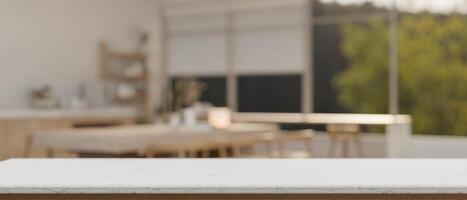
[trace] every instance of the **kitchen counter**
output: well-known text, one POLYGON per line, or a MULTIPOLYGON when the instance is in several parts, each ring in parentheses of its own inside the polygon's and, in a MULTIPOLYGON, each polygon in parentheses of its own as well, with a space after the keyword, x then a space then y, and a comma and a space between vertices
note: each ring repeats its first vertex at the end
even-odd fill
POLYGON ((22 109, 0 110, 0 160, 10 158, 31 157, 29 156, 45 157, 47 153, 33 150, 31 146, 31 139, 33 134, 40 131, 59 129, 68 129, 76 127, 90 126, 125 125, 134 123, 137 118, 137 112, 133 109, 128 108, 106 107, 101 108, 64 109, 22 109))
POLYGON ((7 195, 32 194, 53 195, 82 195, 100 194, 155 195, 179 195, 181 200, 184 195, 206 195, 210 197, 224 195, 238 195, 245 198, 251 195, 265 194, 273 199, 274 195, 296 199, 311 199, 318 196, 322 199, 332 199, 333 195, 346 195, 360 199, 384 195, 388 195, 386 199, 393 197, 409 197, 415 199, 443 194, 454 198, 461 197, 465 198, 467 193, 467 160, 452 160, 366 159, 337 159, 333 160, 313 159, 304 160, 272 159, 239 159, 233 160, 211 159, 77 159, 35 159, 27 160, 15 159, 0 162, 0 194, 7 195))
POLYGON ((62 118, 84 118, 88 117, 99 118, 125 117, 130 118, 136 118, 137 114, 134 109, 128 108, 106 107, 100 108, 79 108, 74 109, 70 108, 44 109, 25 108, 21 109, 16 109, 0 110, 0 120, 12 120, 35 119, 42 119, 47 118, 51 119, 62 118))

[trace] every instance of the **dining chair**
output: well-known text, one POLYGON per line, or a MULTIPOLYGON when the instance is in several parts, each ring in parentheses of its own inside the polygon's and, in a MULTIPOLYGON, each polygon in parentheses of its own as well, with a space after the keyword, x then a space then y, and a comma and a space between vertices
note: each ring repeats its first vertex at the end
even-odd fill
POLYGON ((252 149, 251 153, 245 153, 245 151, 239 151, 239 157, 250 157, 287 158, 296 158, 313 157, 312 141, 314 134, 313 130, 300 130, 298 131, 284 131, 270 132, 253 135, 253 134, 249 137, 241 138, 237 138, 236 144, 233 148, 242 150, 247 149, 252 149), (301 150, 291 148, 287 146, 294 143, 303 145, 301 150), (254 151, 258 147, 263 147, 264 151, 254 151))
POLYGON ((284 158, 310 158, 314 156, 313 146, 312 145, 313 139, 315 134, 313 130, 309 129, 304 130, 288 131, 283 131, 276 136, 276 143, 278 150, 275 157, 284 158), (303 145, 301 150, 295 150, 288 145, 293 143, 299 144, 303 145))
POLYGON ((155 157, 162 154, 170 154, 176 157, 181 158, 192 158, 199 157, 197 152, 201 152, 200 157, 208 157, 209 146, 207 145, 206 141, 194 138, 180 138, 175 140, 172 138, 168 139, 163 139, 153 142, 144 149, 142 154, 146 157, 150 158, 155 157))
POLYGON ((349 157, 349 145, 352 140, 356 149, 356 155, 359 157, 363 157, 363 147, 361 139, 361 133, 360 126, 355 124, 327 124, 326 128, 330 138, 330 144, 328 156, 334 157, 337 151, 339 143, 341 144, 342 157, 346 158, 349 157))

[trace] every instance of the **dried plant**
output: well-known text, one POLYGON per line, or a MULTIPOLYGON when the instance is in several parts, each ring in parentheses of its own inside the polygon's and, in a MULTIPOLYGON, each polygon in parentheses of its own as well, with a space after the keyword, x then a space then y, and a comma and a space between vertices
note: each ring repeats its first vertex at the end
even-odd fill
POLYGON ((200 99, 202 94, 207 88, 205 84, 192 77, 184 77, 186 78, 181 78, 176 80, 174 84, 174 96, 175 110, 179 110, 185 107, 189 107, 200 99))

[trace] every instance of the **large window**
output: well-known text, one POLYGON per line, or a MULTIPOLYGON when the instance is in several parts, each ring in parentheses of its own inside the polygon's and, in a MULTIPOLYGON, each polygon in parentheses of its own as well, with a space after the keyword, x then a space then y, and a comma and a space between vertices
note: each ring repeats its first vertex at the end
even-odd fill
POLYGON ((297 112, 304 111, 332 113, 352 113, 411 114, 414 121, 414 132, 420 134, 436 134, 467 135, 467 87, 467 41, 467 2, 463 0, 412 0, 393 0, 237 0, 214 1, 209 0, 182 0, 169 3, 169 29, 169 73, 173 78, 184 75, 199 77, 211 85, 203 99, 218 105, 226 105, 243 112, 297 112), (213 81, 212 77, 220 79, 222 83, 213 81), (222 97, 213 93, 222 92, 222 97))
POLYGON ((390 11, 386 8, 378 8, 371 2, 362 1, 358 4, 347 4, 340 1, 315 1, 314 7, 314 48, 315 100, 315 111, 323 113, 340 113, 344 112, 355 113, 370 113, 385 114, 389 112, 389 91, 390 41, 389 27, 390 11))
MULTIPOLYGON (((321 66, 326 60, 325 56, 318 56, 316 66, 318 74, 333 77, 320 79, 316 87, 326 89, 318 84, 334 86, 329 94, 336 95, 337 105, 345 111, 358 112, 390 112, 389 105, 391 101, 396 102, 398 113, 409 114, 413 117, 413 130, 417 134, 452 135, 467 135, 467 126, 465 122, 467 115, 467 51, 467 2, 454 0, 440 1, 397 1, 398 10, 397 27, 390 23, 393 18, 390 14, 388 20, 377 20, 373 19, 366 23, 342 24, 338 35, 343 63, 344 69, 338 69, 328 75, 321 66), (397 72, 396 83, 392 82, 386 78, 397 72), (396 51, 391 51, 391 42, 397 41, 396 51), (389 91, 391 87, 396 88, 392 98, 389 91), (397 32, 391 32, 395 27, 397 32), (333 80, 331 85, 329 80, 333 80)), ((383 12, 391 6, 382 1, 354 1, 360 4, 349 4, 345 1, 328 1, 322 0, 331 6, 333 12, 339 12, 342 8, 353 10, 379 10, 383 12)), ((329 35, 320 33, 329 27, 317 28, 317 35, 329 35)), ((359 20, 361 15, 352 14, 348 16, 359 20)), ((319 43, 326 39, 314 39, 319 43)))
POLYGON ((305 0, 293 0, 289 1, 277 0, 253 0, 213 1, 205 0, 199 1, 165 1, 167 56, 168 73, 173 82, 182 77, 195 77, 206 85, 207 89, 203 94, 201 100, 210 102, 217 106, 230 106, 240 112, 300 112, 302 99, 301 89, 302 81, 301 75, 304 67, 308 67, 306 51, 309 36, 306 31, 308 27, 305 22, 308 7, 305 0), (233 81, 227 77, 233 77, 233 81))

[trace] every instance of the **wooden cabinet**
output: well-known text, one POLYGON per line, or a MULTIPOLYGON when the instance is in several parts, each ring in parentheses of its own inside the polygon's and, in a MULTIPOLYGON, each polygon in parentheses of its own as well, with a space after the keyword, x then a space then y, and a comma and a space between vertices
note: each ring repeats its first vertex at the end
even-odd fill
POLYGON ((5 122, 0 121, 0 160, 4 159, 8 157, 7 148, 8 142, 8 134, 6 134, 6 127, 5 122))
MULTIPOLYGON (((65 117, 59 118, 57 117, 45 118, 25 118, 3 119, 0 120, 0 160, 12 158, 39 157, 46 157, 47 153, 45 149, 37 149, 32 146, 32 135, 37 132, 56 129, 69 129, 83 126, 87 127, 91 126, 112 125, 122 125, 131 124, 135 121, 133 117, 87 117, 69 118, 65 117)), ((70 157, 72 155, 68 152, 53 152, 58 156, 70 157)))
POLYGON ((31 140, 32 136, 35 132, 45 130, 56 129, 71 128, 72 126, 71 121, 64 119, 13 119, 7 120, 0 121, 0 160, 10 158, 18 158, 34 156, 37 157, 41 157, 45 156, 45 152, 38 151, 31 147, 31 140))

